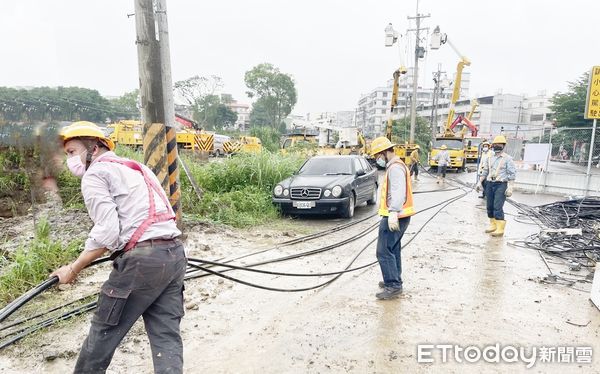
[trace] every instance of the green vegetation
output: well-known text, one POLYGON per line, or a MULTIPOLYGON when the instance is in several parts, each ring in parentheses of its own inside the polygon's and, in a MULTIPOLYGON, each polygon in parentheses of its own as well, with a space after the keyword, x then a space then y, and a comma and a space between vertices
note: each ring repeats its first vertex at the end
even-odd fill
POLYGON ((0 152, 0 185, 1 197, 4 193, 8 195, 18 191, 27 191, 29 187, 29 178, 22 167, 23 157, 15 148, 9 148, 0 152))
POLYGON ((48 277, 51 272, 60 266, 65 264, 71 261, 78 256, 82 242, 81 240, 72 241, 65 246, 58 241, 53 241, 50 237, 50 227, 47 221, 40 221, 36 228, 35 238, 28 245, 22 245, 10 257, 10 264, 7 260, 3 260, 0 278, 0 302, 5 303, 10 301, 22 294, 48 277))
POLYGON ((556 123, 558 127, 592 127, 592 120, 588 120, 584 119, 585 106, 587 93, 587 89, 589 78, 589 72, 585 72, 580 78, 573 82, 568 82, 568 91, 555 93, 551 100, 552 104, 550 108, 553 112, 553 118, 556 118, 556 123))
POLYGON ((281 129, 284 120, 291 112, 297 101, 297 94, 293 78, 288 74, 283 73, 276 67, 268 63, 263 63, 257 65, 245 73, 244 81, 249 90, 246 92, 248 97, 257 99, 253 105, 253 109, 251 113, 250 120, 252 126, 269 126, 275 129, 281 129))
POLYGON ((77 87, 37 87, 30 89, 19 89, 4 87, 0 87, 0 101, 7 103, 0 110, 4 120, 9 121, 22 121, 26 122, 43 121, 67 121, 86 120, 96 122, 102 122, 108 117, 112 119, 138 117, 140 111, 130 105, 131 100, 127 100, 127 95, 132 96, 132 94, 125 94, 124 100, 110 101, 100 95, 97 90, 77 87))
POLYGON ((191 173, 204 192, 202 200, 198 201, 185 175, 181 175, 183 197, 182 204, 184 214, 209 218, 210 220, 227 224, 238 227, 245 227, 263 223, 278 217, 278 212, 271 202, 271 191, 275 184, 293 174, 303 162, 302 158, 295 155, 284 156, 267 152, 259 154, 241 154, 221 162, 213 162, 203 165, 192 162, 187 162, 191 173))
MULTIPOLYGON (((415 130, 415 143, 420 145, 421 149, 419 156, 422 164, 427 162, 427 152, 430 148, 431 136, 430 122, 425 118, 417 116, 415 130)), ((410 132, 410 118, 408 117, 401 120, 397 120, 393 121, 392 136, 392 141, 398 144, 402 144, 407 141, 408 141, 410 132)))

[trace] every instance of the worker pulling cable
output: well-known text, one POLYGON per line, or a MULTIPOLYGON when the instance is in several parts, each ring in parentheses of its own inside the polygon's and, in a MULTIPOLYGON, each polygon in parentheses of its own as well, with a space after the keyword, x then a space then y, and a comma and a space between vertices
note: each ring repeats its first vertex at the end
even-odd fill
POLYGON ((177 238, 181 233, 176 226, 175 215, 157 178, 146 166, 131 160, 117 157, 113 152, 115 145, 94 123, 80 121, 63 128, 61 138, 67 158, 67 164, 71 172, 82 179, 81 188, 86 207, 94 225, 89 234, 83 251, 75 261, 56 270, 50 277, 58 277, 59 283, 71 283, 81 270, 108 251, 113 254, 113 270, 103 285, 91 325, 90 332, 83 344, 75 368, 75 372, 105 372, 110 363, 115 350, 134 323, 143 316, 152 350, 155 371, 179 373, 183 371, 183 346, 179 331, 179 326, 183 312, 183 282, 186 266, 186 260, 183 245, 177 238), (156 264, 162 264, 162 277, 156 277, 156 264))

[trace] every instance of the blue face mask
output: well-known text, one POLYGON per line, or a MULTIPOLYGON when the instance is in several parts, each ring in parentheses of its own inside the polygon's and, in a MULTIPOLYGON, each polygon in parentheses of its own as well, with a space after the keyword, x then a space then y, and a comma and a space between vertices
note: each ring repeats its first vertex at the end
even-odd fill
POLYGON ((384 158, 377 158, 376 163, 379 166, 383 168, 386 167, 386 162, 384 158))

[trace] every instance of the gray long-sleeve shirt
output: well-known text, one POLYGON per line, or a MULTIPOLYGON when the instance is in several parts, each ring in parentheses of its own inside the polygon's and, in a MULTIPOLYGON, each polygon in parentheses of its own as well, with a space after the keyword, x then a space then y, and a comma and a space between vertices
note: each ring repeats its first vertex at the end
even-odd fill
POLYGON ((500 182, 514 181, 516 177, 516 168, 512 157, 503 152, 499 154, 493 154, 488 157, 483 165, 481 173, 481 177, 485 178, 490 181, 502 181, 500 182))
POLYGON ((447 150, 442 150, 434 156, 434 160, 438 163, 438 166, 446 166, 451 163, 450 162, 450 158, 449 153, 447 150))
POLYGON ((400 212, 406 200, 406 173, 405 168, 394 162, 398 159, 394 156, 387 164, 388 176, 389 178, 388 183, 387 198, 388 210, 391 212, 400 212))

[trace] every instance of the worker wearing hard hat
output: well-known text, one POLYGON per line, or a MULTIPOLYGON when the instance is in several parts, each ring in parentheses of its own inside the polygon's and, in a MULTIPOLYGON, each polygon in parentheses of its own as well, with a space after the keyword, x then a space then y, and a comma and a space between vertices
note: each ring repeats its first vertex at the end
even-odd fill
POLYGON ((94 225, 89 234, 83 251, 75 261, 56 270, 50 276, 58 276, 60 284, 74 281, 79 272, 108 251, 114 260, 113 269, 107 280, 102 286, 89 334, 82 346, 74 372, 79 373, 105 372, 118 345, 139 317, 143 317, 151 348, 155 372, 181 373, 183 369, 182 348, 179 326, 183 313, 183 283, 187 262, 182 244, 177 238, 181 233, 176 226, 174 213, 156 176, 146 166, 134 161, 118 157, 113 152, 115 145, 96 125, 90 122, 80 121, 66 127, 60 132, 67 159, 67 165, 72 174, 82 178, 81 189, 85 204, 94 225))
POLYGON ((512 157, 505 153, 506 139, 502 134, 495 137, 492 143, 492 148, 493 154, 489 156, 483 166, 478 185, 476 188, 478 191, 482 189, 482 184, 485 180, 486 186, 486 201, 488 218, 490 219, 490 225, 485 231, 495 237, 499 237, 504 235, 506 223, 503 208, 506 198, 511 196, 513 192, 513 186, 516 175, 516 168, 512 157))
POLYGON ((438 163, 437 170, 437 183, 443 182, 445 180, 447 168, 450 163, 450 158, 449 153, 447 149, 447 145, 443 144, 440 148, 440 151, 434 156, 434 160, 438 163))
POLYGON ((380 188, 380 198, 378 214, 382 217, 379 228, 376 254, 384 280, 378 284, 384 290, 376 294, 377 298, 382 300, 394 298, 402 293, 401 240, 409 224, 411 216, 415 214, 411 184, 410 172, 408 168, 400 158, 396 156, 393 143, 385 137, 380 137, 373 140, 371 147, 371 155, 375 158, 378 165, 387 169, 380 188))
POLYGON ((416 181, 420 180, 418 178, 419 169, 418 171, 419 163, 419 157, 420 145, 416 144, 415 148, 410 154, 410 176, 414 175, 414 180, 416 181))
MULTIPOLYGON (((481 151, 479 159, 478 176, 481 177, 483 170, 484 165, 488 162, 488 158, 493 155, 493 151, 490 148, 490 143, 486 140, 481 143, 480 150, 481 151)), ((485 198, 485 190, 486 182, 484 179, 482 182, 481 194, 478 198, 485 198)))

